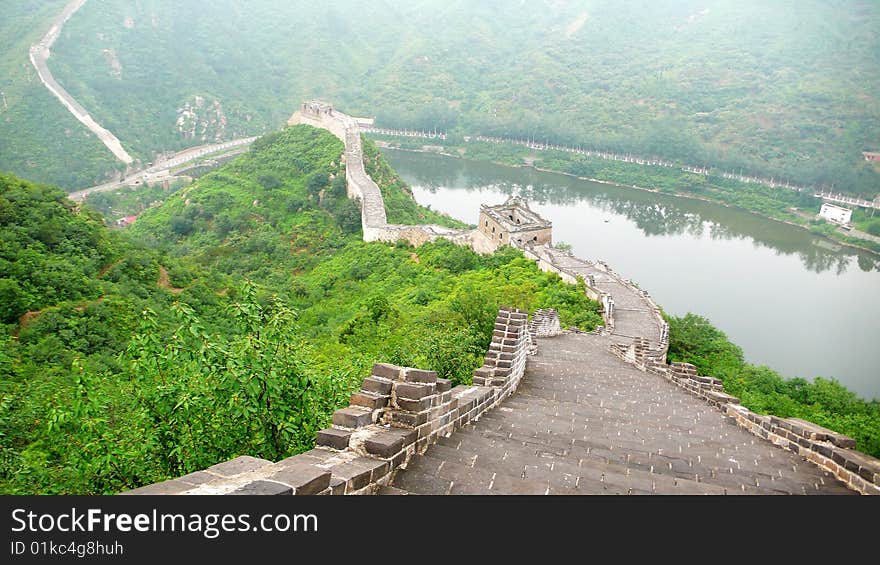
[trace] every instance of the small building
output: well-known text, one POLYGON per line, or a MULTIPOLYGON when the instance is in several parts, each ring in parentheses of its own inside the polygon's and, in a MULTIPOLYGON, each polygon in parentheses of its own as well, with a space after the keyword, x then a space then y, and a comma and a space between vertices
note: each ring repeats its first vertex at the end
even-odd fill
POLYGON ((502 204, 494 206, 482 205, 480 212, 478 230, 498 245, 509 244, 515 247, 550 244, 552 240, 551 232, 552 224, 531 210, 525 200, 515 196, 511 196, 502 204))
POLYGON ((880 152, 868 152, 866 151, 862 153, 866 161, 873 162, 880 162, 880 152))
POLYGON ((852 215, 852 210, 828 203, 823 203, 820 209, 819 216, 829 221, 843 225, 846 225, 850 223, 852 215))
POLYGON ((117 227, 126 227, 132 224, 136 220, 137 216, 126 216, 126 217, 118 219, 116 223, 117 227))

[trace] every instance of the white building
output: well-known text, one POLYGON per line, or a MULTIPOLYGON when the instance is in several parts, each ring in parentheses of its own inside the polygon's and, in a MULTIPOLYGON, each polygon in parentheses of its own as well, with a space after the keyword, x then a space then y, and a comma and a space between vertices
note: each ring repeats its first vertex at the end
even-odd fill
POLYGON ((852 216, 852 210, 828 203, 823 203, 819 212, 819 216, 829 221, 844 225, 849 224, 852 216))

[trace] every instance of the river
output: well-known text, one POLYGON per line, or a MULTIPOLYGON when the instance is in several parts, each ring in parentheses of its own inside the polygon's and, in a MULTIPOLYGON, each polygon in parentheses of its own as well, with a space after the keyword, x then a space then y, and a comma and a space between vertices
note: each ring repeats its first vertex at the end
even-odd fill
POLYGON ((840 245, 801 229, 718 204, 580 180, 569 176, 457 159, 433 154, 383 150, 390 163, 412 187, 417 202, 476 225, 480 203, 497 204, 513 193, 526 197, 534 210, 553 223, 553 241, 570 243, 576 256, 602 260, 649 292, 666 312, 679 316, 691 312, 707 317, 743 349, 748 362, 771 367, 787 377, 833 377, 864 398, 880 398, 880 262, 874 255, 840 245))

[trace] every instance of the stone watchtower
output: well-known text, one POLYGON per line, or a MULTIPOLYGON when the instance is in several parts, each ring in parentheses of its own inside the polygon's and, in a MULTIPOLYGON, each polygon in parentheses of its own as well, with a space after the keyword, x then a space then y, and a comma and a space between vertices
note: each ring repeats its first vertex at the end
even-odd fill
POLYGON ((499 246, 505 244, 519 247, 548 244, 552 242, 551 230, 552 224, 531 210, 525 200, 516 196, 511 196, 502 204, 494 206, 481 205, 478 228, 480 232, 499 246))
POLYGON ((324 115, 331 116, 333 115, 333 106, 325 102, 317 100, 303 102, 300 110, 302 114, 317 117, 324 115))

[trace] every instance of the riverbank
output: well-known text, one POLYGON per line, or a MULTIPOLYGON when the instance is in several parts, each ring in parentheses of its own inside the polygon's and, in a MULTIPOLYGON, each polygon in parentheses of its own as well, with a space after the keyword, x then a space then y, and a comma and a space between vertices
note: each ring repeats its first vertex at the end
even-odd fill
MULTIPOLYGON (((699 194, 683 191, 676 188, 664 189, 653 188, 617 180, 611 180, 590 175, 580 175, 557 167, 545 166, 554 162, 541 159, 535 152, 518 150, 494 158, 491 154, 469 151, 467 147, 459 146, 424 145, 414 147, 409 144, 396 143, 388 140, 388 136, 375 136, 374 140, 380 147, 419 153, 428 153, 469 160, 489 162, 499 165, 517 168, 530 168, 538 171, 563 175, 591 182, 713 203, 747 211, 760 217, 800 228, 838 244, 870 253, 880 258, 880 243, 866 238, 864 242, 855 240, 851 231, 849 235, 842 234, 837 227, 822 221, 812 222, 807 215, 799 210, 807 203, 801 202, 791 193, 781 193, 785 198, 777 199, 765 191, 757 203, 762 209, 736 204, 708 194, 699 194), (772 199, 782 210, 774 210, 774 206, 768 206, 766 202, 772 199), (782 212, 790 218, 770 213, 773 211, 782 212), (797 222, 798 217, 806 223, 797 222)), ((732 187, 737 182, 726 179, 715 187, 720 191, 722 186, 732 187)), ((743 191, 754 193, 761 192, 761 187, 738 187, 743 191)), ((816 213, 812 214, 813 219, 819 210, 816 203, 816 213)), ((619 174, 622 170, 618 168, 614 172, 619 174)))

